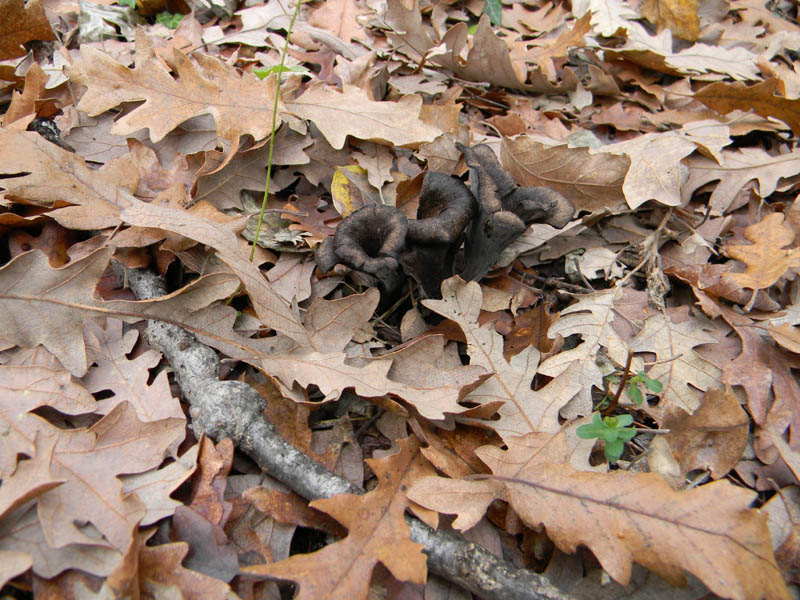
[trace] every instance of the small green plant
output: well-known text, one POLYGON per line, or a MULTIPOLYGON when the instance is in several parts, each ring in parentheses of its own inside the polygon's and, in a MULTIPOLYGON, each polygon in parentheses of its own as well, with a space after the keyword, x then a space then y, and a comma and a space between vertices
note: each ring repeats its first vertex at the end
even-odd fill
POLYGON ((629 380, 626 392, 628 396, 638 407, 644 402, 644 397, 639 385, 643 385, 646 389, 655 394, 660 393, 663 389, 662 384, 657 380, 649 378, 644 371, 640 371, 629 380))
MULTIPOLYGON (((644 400, 644 396, 640 387, 642 385, 648 390, 655 394, 662 392, 663 388, 662 384, 657 380, 649 378, 643 370, 630 377, 626 382, 626 394, 637 406, 641 406, 644 400)), ((602 409, 612 404, 615 396, 608 391, 599 405, 602 409)), ((614 376, 607 376, 606 379, 609 384, 619 385, 619 380, 614 376)))
POLYGON ((165 26, 170 29, 176 29, 180 23, 184 15, 177 13, 161 12, 156 15, 156 22, 165 26))
POLYGON ((605 441, 604 453, 610 464, 618 461, 622 454, 625 442, 630 441, 636 434, 636 429, 631 426, 633 422, 633 416, 626 414, 602 417, 599 412, 594 413, 592 424, 580 425, 576 431, 577 436, 583 439, 599 438, 605 441))

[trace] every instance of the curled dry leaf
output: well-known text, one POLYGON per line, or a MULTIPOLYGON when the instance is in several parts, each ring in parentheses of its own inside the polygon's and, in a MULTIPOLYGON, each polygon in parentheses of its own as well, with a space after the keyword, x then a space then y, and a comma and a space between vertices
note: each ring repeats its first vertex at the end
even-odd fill
POLYGON ((480 448, 476 453, 491 469, 496 478, 485 480, 454 480, 436 477, 422 479, 409 490, 409 497, 424 507, 459 516, 453 525, 461 530, 474 526, 494 499, 506 500, 529 527, 546 527, 550 539, 564 552, 574 552, 580 544, 591 549, 606 572, 624 586, 630 579, 632 561, 642 564, 673 584, 684 583, 686 570, 698 577, 714 592, 725 597, 740 599, 759 597, 785 599, 790 597, 774 559, 765 515, 748 508, 755 494, 724 481, 715 482, 686 492, 675 492, 656 474, 619 471, 603 474, 575 470, 566 460, 566 435, 532 434, 509 440, 507 452, 491 446, 480 448))
POLYGON ((737 398, 731 390, 711 389, 704 394, 699 407, 693 414, 689 415, 680 410, 672 410, 663 419, 662 426, 672 432, 663 436, 679 462, 682 474, 697 468, 708 469, 714 479, 721 479, 736 465, 746 448, 749 426, 747 415, 741 407, 737 398))
POLYGON ((631 163, 629 157, 603 153, 591 153, 588 148, 571 148, 566 145, 547 146, 524 135, 513 139, 504 139, 501 148, 501 158, 503 165, 521 186, 547 186, 559 192, 573 204, 576 210, 598 211, 607 208, 614 208, 625 202, 626 198, 623 194, 623 184, 631 163))

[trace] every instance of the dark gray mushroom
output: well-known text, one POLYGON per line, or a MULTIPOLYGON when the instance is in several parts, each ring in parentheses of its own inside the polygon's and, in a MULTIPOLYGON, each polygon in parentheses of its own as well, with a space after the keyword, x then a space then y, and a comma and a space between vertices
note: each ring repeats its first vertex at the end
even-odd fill
POLYGON ((350 215, 340 223, 333 238, 327 238, 319 247, 315 255, 317 266, 324 272, 330 271, 336 264, 341 263, 358 272, 368 275, 366 283, 371 279, 378 282, 383 290, 392 293, 402 285, 403 277, 398 258, 404 248, 408 227, 408 221, 404 214, 394 207, 372 204, 361 208, 350 215))
POLYGON ((475 200, 469 189, 458 179, 442 173, 428 171, 425 176, 422 186, 416 220, 409 220, 407 238, 407 251, 403 253, 401 260, 405 271, 419 282, 426 296, 438 298, 442 295, 440 289, 443 280, 453 275, 456 254, 464 239, 465 231, 475 210, 475 200))
POLYGON ((574 207, 565 197, 551 189, 542 187, 520 187, 502 167, 490 147, 482 144, 469 148, 457 142, 456 147, 464 154, 467 165, 470 169, 470 186, 478 202, 478 209, 467 232, 462 277, 467 280, 479 280, 493 267, 503 249, 523 233, 529 224, 535 222, 544 222, 558 228, 565 226, 574 214, 574 207))

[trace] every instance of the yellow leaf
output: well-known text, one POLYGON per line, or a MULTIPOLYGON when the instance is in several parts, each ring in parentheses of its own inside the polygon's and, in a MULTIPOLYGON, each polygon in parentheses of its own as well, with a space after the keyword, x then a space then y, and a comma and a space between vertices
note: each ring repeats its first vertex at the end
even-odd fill
POLYGON ((349 165, 345 166, 337 167, 334 172, 331 185, 331 193, 334 206, 339 213, 343 218, 348 216, 363 205, 360 193, 352 185, 345 172, 366 176, 367 172, 365 169, 357 165, 349 165))

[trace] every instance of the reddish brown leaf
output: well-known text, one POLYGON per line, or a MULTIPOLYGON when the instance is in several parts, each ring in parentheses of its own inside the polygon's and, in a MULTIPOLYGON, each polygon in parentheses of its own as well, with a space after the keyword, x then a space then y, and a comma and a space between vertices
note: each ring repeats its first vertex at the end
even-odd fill
POLYGON ((421 552, 422 546, 410 541, 408 528, 403 517, 408 501, 404 490, 410 483, 407 478, 419 453, 419 443, 412 437, 398 443, 401 452, 382 459, 373 459, 368 462, 378 478, 378 487, 364 496, 341 495, 328 499, 313 501, 310 506, 329 514, 348 528, 349 534, 345 539, 312 554, 294 556, 279 563, 254 566, 244 570, 251 575, 267 576, 294 581, 298 586, 297 600, 308 600, 336 596, 358 600, 367 598, 373 568, 380 562, 399 580, 424 583, 426 576, 426 556, 421 552))
POLYGON ((26 5, 25 0, 1 0, 0 5, 0 12, 3 16, 3 20, 0 26, 0 60, 24 56, 26 51, 21 45, 34 40, 48 41, 56 39, 53 33, 44 10, 41 0, 33 0, 26 5))

